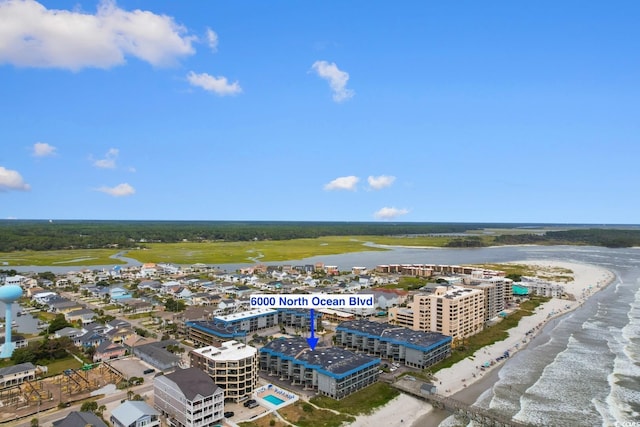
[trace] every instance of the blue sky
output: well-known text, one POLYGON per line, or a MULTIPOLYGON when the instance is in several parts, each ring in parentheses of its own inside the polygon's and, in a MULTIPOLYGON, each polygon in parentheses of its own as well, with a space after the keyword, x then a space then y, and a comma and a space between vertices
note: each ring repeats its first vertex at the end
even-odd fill
POLYGON ((640 3, 635 1, 603 2, 567 1, 512 2, 442 1, 217 2, 137 1, 0 1, 0 218, 44 219, 271 220, 622 223, 637 223, 640 210, 640 3))

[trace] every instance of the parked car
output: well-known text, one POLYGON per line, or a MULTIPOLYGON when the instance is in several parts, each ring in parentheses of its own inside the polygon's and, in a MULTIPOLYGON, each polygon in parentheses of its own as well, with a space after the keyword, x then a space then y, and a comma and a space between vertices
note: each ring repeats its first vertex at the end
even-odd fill
POLYGON ((253 404, 256 403, 257 403, 255 399, 250 399, 243 403, 244 407, 248 407, 253 404))
POLYGON ((224 417, 226 418, 230 418, 234 416, 235 414, 234 412, 230 411, 226 412, 224 412, 224 417))
POLYGON ((256 402, 254 402, 248 405, 249 410, 250 409, 252 409, 259 406, 260 405, 256 402))

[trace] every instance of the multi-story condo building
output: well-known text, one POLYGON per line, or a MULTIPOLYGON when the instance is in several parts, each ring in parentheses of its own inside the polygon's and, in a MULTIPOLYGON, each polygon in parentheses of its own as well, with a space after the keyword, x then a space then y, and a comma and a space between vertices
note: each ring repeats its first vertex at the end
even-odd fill
POLYGON ((398 307, 394 307, 389 310, 389 319, 390 323, 408 326, 409 320, 412 320, 411 329, 418 331, 428 331, 439 332, 445 335, 451 336, 454 341, 475 334, 483 329, 485 316, 484 292, 478 289, 472 289, 455 286, 438 286, 429 293, 415 295, 413 301, 409 306, 409 310, 398 307), (395 321, 400 318, 400 322, 395 321))
POLYGON ((376 382, 379 374, 380 359, 356 353, 340 348, 317 348, 312 351, 304 338, 275 339, 260 350, 260 368, 268 374, 277 376, 282 380, 291 381, 291 385, 297 385, 310 390, 316 390, 321 394, 337 399, 341 399, 356 391, 376 382))
POLYGON ((513 300, 512 288, 513 284, 513 280, 502 277, 496 277, 480 278, 471 276, 463 278, 463 286, 473 289, 478 289, 482 290, 484 294, 485 322, 490 320, 500 315, 506 308, 508 303, 513 300))
MULTIPOLYGON (((284 308, 277 309, 278 313, 278 323, 288 327, 293 327, 300 328, 304 329, 309 327, 310 319, 310 310, 306 309, 284 308)), ((322 316, 322 313, 316 310, 315 315, 315 325, 318 325, 318 322, 322 316)))
POLYGON ((448 357, 451 353, 451 346, 452 338, 437 332, 428 332, 416 331, 403 327, 394 326, 387 323, 372 322, 367 320, 356 320, 340 323, 336 329, 336 345, 355 350, 365 352, 370 355, 391 359, 403 363, 408 366, 424 369, 448 357))
POLYGON ((154 405, 162 415, 167 417, 171 426, 180 427, 213 427, 224 417, 224 390, 216 385, 211 378, 199 368, 192 367, 187 369, 177 370, 172 373, 154 378, 154 405))
POLYGON ((224 341, 240 339, 246 337, 247 333, 230 326, 226 326, 214 321, 189 321, 185 322, 186 334, 189 340, 191 340, 197 346, 218 346, 224 341))
POLYGON ((530 294, 547 297, 561 298, 565 291, 564 286, 560 284, 555 283, 551 283, 538 280, 528 280, 523 278, 523 281, 518 285, 525 288, 530 292, 530 294))
POLYGON ((257 308, 251 310, 220 316, 215 316, 213 321, 225 327, 249 333, 264 329, 278 325, 278 314, 277 310, 266 308, 257 308))
POLYGON ((259 370, 259 359, 257 349, 234 340, 225 342, 221 347, 210 346, 192 350, 189 354, 191 367, 197 367, 209 375, 218 386, 224 389, 226 399, 237 401, 249 396, 257 386, 259 370))

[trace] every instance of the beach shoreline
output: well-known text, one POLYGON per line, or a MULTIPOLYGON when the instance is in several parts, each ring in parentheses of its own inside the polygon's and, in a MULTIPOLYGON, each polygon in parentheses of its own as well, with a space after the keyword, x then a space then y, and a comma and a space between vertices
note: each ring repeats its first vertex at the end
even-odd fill
MULTIPOLYGON (((506 339, 480 349, 473 355, 437 373, 435 384, 438 388, 438 393, 471 405, 486 391, 492 388, 499 379, 499 371, 509 357, 504 357, 506 351, 510 356, 525 348, 537 338, 550 321, 573 311, 583 305, 591 295, 607 286, 615 281, 616 275, 608 269, 594 265, 552 260, 527 260, 510 262, 504 264, 524 264, 535 267, 541 272, 552 268, 564 268, 572 270, 573 281, 559 284, 563 285, 567 294, 573 294, 574 300, 553 298, 537 307, 532 315, 523 317, 517 326, 508 331, 509 335, 506 339), (484 366, 488 361, 489 367, 484 366)), ((360 427, 371 425, 400 426, 408 425, 415 427, 436 426, 450 415, 442 410, 437 410, 423 401, 418 405, 410 400, 396 398, 382 408, 367 416, 360 416, 349 426, 360 427), (406 414, 407 418, 398 418, 398 414, 406 414)), ((405 397, 417 401, 417 399, 407 396, 405 397)))

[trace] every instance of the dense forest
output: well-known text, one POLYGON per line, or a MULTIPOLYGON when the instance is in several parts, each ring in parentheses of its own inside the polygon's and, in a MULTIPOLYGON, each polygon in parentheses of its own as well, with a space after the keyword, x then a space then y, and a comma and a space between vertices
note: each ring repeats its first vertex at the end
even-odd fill
POLYGON ((494 240, 496 244, 510 245, 521 244, 576 245, 582 245, 601 246, 613 248, 640 246, 640 229, 587 228, 589 229, 576 229, 560 231, 549 231, 541 235, 534 234, 502 235, 496 236, 494 240))
POLYGON ((143 246, 147 242, 157 242, 172 243, 184 241, 198 242, 207 241, 287 240, 301 238, 313 238, 327 236, 358 235, 407 235, 445 233, 462 233, 468 230, 484 228, 489 224, 403 223, 327 222, 304 222, 174 221, 31 221, 5 220, 0 222, 0 252, 9 252, 19 250, 38 250, 103 248, 108 247, 130 248, 143 246))
POLYGON ((487 228, 500 229, 552 226, 551 224, 442 223, 316 222, 204 221, 70 221, 0 220, 0 252, 27 250, 87 249, 112 247, 125 248, 143 247, 145 243, 156 242, 172 243, 185 241, 196 242, 217 241, 284 240, 330 236, 368 235, 373 236, 410 236, 452 234, 452 238, 447 247, 479 247, 491 244, 552 244, 591 245, 613 247, 640 246, 640 229, 633 227, 627 229, 607 228, 589 228, 581 226, 565 231, 550 231, 543 234, 500 234, 490 239, 482 239, 476 236, 460 237, 459 233, 487 228))

